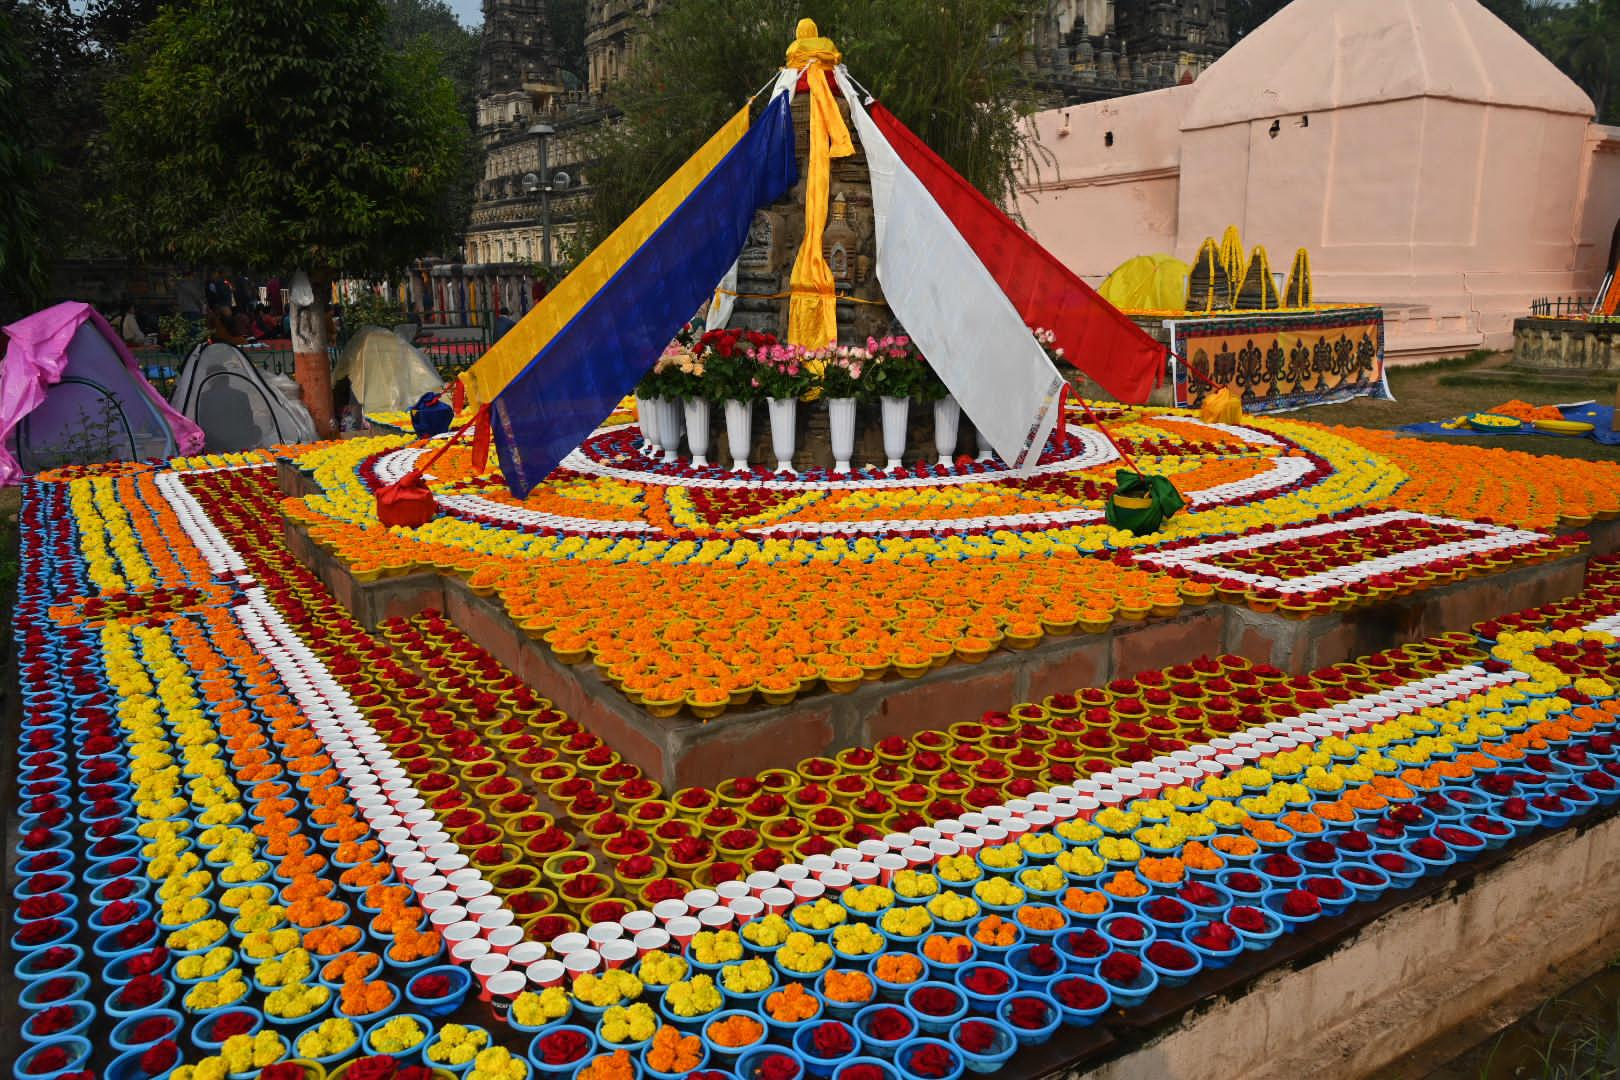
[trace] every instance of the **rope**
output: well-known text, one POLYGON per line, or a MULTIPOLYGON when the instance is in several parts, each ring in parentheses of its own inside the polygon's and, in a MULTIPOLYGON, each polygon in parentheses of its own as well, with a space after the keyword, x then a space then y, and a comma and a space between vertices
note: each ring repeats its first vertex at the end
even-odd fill
MULTIPOLYGON (((714 294, 737 298, 769 300, 788 298, 795 294, 793 289, 770 294, 748 293, 738 292, 719 287, 715 287, 714 294)), ((887 306, 884 300, 871 300, 847 294, 840 294, 834 293, 834 301, 846 301, 877 306, 887 306)))

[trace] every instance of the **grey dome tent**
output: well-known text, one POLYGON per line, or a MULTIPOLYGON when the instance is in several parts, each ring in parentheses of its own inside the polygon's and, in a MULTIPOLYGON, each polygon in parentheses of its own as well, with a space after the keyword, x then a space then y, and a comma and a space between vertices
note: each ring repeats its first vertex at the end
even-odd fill
POLYGON ((198 345, 190 354, 178 378, 172 400, 174 407, 201 427, 205 435, 207 452, 223 453, 277 445, 315 441, 316 435, 311 416, 302 402, 294 402, 270 383, 264 374, 235 346, 224 343, 198 345))

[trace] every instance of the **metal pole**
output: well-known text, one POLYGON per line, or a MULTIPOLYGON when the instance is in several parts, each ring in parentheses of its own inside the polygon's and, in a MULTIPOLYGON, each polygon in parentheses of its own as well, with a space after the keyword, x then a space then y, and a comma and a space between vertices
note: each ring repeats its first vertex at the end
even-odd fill
POLYGON ((539 137, 539 168, 541 181, 543 248, 543 261, 548 271, 552 264, 552 246, 550 205, 551 183, 548 167, 548 145, 549 135, 543 134, 539 137))

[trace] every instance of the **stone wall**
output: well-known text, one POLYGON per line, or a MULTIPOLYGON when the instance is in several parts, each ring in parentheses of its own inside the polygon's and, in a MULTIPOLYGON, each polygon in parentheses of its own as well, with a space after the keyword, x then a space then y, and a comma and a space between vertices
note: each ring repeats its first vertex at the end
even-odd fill
POLYGON ((1594 323, 1582 320, 1535 318, 1521 318, 1514 321, 1513 363, 1517 365, 1575 373, 1591 372, 1620 374, 1620 323, 1594 323))

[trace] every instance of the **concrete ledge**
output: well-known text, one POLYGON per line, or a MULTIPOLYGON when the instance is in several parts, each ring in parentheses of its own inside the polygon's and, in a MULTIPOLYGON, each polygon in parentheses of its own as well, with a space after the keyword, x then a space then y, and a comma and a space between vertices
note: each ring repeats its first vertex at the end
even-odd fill
POLYGON ((1568 969, 1581 969, 1610 956, 1597 948, 1620 934, 1620 821, 1608 810, 1557 833, 1538 833, 1449 872, 1286 936, 1265 952, 1243 954, 1230 968, 1209 972, 1129 1013, 1115 1013, 1093 1029, 1064 1030, 1048 1045, 1019 1059, 1018 1076, 1095 1077, 1105 1080, 1230 1080, 1290 1080, 1310 1076, 1354 1077, 1383 1072, 1446 1032, 1516 996, 1526 985, 1557 985, 1568 969))

